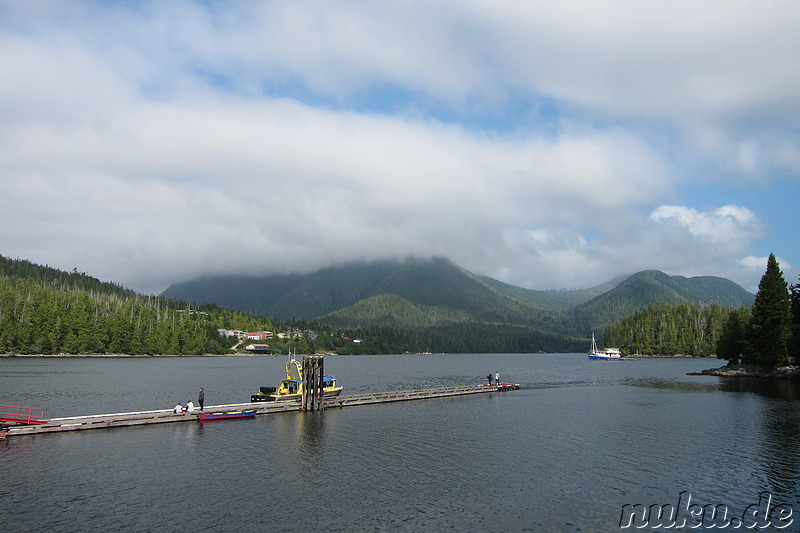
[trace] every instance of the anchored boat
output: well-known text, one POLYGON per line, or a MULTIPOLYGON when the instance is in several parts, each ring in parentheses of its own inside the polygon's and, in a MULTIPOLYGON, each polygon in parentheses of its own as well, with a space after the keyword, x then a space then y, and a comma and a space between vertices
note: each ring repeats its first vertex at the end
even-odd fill
POLYGON ((592 341, 591 348, 588 354, 588 359, 599 360, 613 360, 621 358, 621 353, 619 348, 607 348, 600 350, 598 350, 595 339, 594 332, 592 335, 592 341))
MULTIPOLYGON (((302 364, 291 355, 289 360, 286 364, 286 378, 280 382, 279 387, 260 387, 260 392, 251 396, 251 402, 278 401, 300 401, 304 390, 304 382, 302 379, 302 364)), ((335 376, 327 375, 323 375, 323 397, 337 397, 341 392, 343 387, 337 385, 335 376)))

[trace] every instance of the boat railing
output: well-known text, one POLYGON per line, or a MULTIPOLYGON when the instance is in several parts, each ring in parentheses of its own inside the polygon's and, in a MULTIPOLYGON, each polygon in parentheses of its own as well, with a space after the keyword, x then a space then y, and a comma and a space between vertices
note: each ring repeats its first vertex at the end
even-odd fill
POLYGON ((44 409, 25 407, 4 405, 0 405, 0 421, 7 422, 12 422, 24 424, 40 424, 45 423, 44 419, 44 409))

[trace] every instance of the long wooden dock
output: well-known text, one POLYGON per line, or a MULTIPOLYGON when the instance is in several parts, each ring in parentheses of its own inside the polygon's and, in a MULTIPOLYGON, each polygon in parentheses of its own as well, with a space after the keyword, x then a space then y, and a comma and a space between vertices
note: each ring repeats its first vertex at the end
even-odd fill
MULTIPOLYGON (((192 413, 175 413, 171 410, 157 410, 122 413, 104 414, 47 419, 44 424, 15 426, 8 427, 5 433, 6 437, 58 432, 134 426, 163 423, 197 422, 196 411, 192 413)), ((324 399, 323 408, 332 408, 448 397, 501 392, 520 389, 519 385, 502 384, 500 385, 478 385, 363 394, 324 399)), ((269 414, 302 410, 300 400, 291 402, 263 402, 206 406, 203 413, 229 412, 255 409, 257 415, 269 414)))
POLYGON ((364 394, 338 397, 326 400, 325 404, 326 408, 362 405, 437 398, 494 392, 500 392, 520 389, 519 385, 503 384, 494 386, 478 385, 455 387, 445 387, 439 388, 364 394))

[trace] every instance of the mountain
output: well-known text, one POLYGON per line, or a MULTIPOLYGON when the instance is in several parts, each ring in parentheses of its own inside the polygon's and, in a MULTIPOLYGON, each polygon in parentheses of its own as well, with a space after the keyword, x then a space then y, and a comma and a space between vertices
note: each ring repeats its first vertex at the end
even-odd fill
POLYGON ((380 294, 392 294, 420 306, 438 306, 464 312, 483 320, 494 321, 519 321, 533 311, 533 306, 486 282, 444 258, 423 259, 412 258, 401 261, 395 260, 352 263, 331 267, 306 275, 274 275, 259 277, 222 276, 206 277, 170 286, 161 296, 203 303, 211 303, 252 313, 286 319, 304 319, 319 318, 380 294))
POLYGON ((277 275, 258 277, 205 277, 171 286, 162 296, 204 303, 211 303, 257 314, 287 319, 318 319, 337 327, 397 327, 413 329, 452 328, 470 323, 473 330, 479 324, 520 326, 532 335, 553 335, 562 340, 569 338, 583 343, 593 330, 600 332, 609 324, 656 303, 690 302, 700 306, 713 302, 732 307, 751 304, 755 297, 730 280, 709 276, 688 278, 668 275, 656 270, 640 272, 593 288, 573 291, 537 291, 514 286, 483 276, 477 276, 444 258, 414 259, 351 263, 328 268, 306 275, 277 275))
POLYGON ((575 291, 532 291, 473 274, 443 258, 352 263, 324 269, 312 274, 256 277, 208 277, 171 286, 162 297, 146 296, 75 271, 67 272, 0 256, 0 353, 94 353, 173 354, 227 353, 232 342, 220 336, 218 330, 234 328, 249 331, 292 331, 300 334, 271 340, 271 346, 278 351, 298 348, 308 353, 322 351, 338 353, 396 353, 416 351, 491 353, 572 352, 585 350, 592 330, 600 333, 609 325, 653 304, 682 302, 709 310, 711 301, 729 307, 752 304, 754 296, 725 278, 669 276, 659 271, 646 271, 590 289, 575 291))
POLYGON ((328 324, 339 327, 363 327, 363 325, 413 328, 422 326, 426 327, 475 322, 480 321, 468 313, 447 307, 441 306, 422 306, 416 305, 405 299, 393 294, 383 293, 378 295, 368 297, 350 306, 327 315, 322 319, 328 324))
POLYGON ((602 285, 586 289, 563 290, 535 290, 518 287, 496 280, 487 276, 479 277, 488 284, 521 300, 542 308, 565 311, 588 301, 613 289, 628 277, 627 276, 616 278, 602 285))
POLYGON ((706 276, 688 278, 681 276, 670 276, 658 270, 648 270, 634 274, 617 285, 613 289, 571 309, 570 314, 574 317, 581 331, 589 329, 602 332, 608 324, 619 321, 654 304, 689 302, 699 307, 713 302, 728 307, 750 306, 756 297, 737 284, 725 278, 706 276))
POLYGON ((228 353, 232 342, 221 338, 217 330, 231 322, 243 327, 263 323, 241 313, 210 306, 202 309, 177 301, 141 295, 110 282, 103 282, 84 273, 62 271, 23 260, 6 258, 0 255, 0 354, 54 354, 117 353, 142 355, 228 353))

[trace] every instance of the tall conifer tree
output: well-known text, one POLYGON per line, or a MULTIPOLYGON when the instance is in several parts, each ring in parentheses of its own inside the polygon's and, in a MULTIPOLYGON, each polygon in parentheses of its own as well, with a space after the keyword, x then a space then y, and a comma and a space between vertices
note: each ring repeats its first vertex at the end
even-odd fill
POLYGON ((791 286, 791 300, 792 322, 792 332, 789 345, 789 355, 794 359, 794 363, 800 362, 800 281, 799 283, 791 286))
POLYGON ((775 366, 787 363, 789 338, 791 334, 791 312, 789 290, 774 254, 769 254, 766 273, 762 276, 752 309, 751 318, 747 328, 746 347, 743 358, 744 362, 767 366, 775 366))
POLYGON ((746 333, 746 327, 749 317, 749 309, 742 307, 738 309, 730 311, 728 318, 724 325, 716 346, 716 353, 718 358, 726 360, 733 364, 737 363, 742 356, 744 349, 744 341, 746 333))

